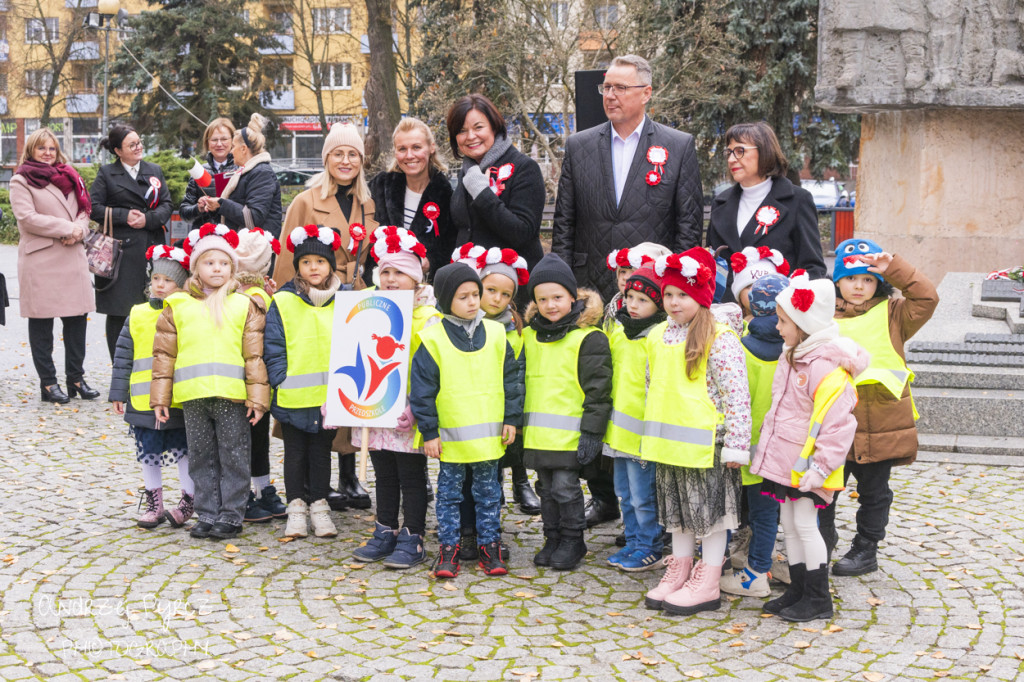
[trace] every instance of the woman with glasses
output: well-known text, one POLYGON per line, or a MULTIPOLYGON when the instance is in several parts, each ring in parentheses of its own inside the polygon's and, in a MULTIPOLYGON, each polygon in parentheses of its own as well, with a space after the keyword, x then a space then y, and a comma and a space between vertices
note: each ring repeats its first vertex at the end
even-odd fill
POLYGON ((116 279, 95 278, 97 312, 106 315, 106 339, 110 356, 113 361, 117 339, 132 306, 146 301, 146 253, 150 245, 165 243, 164 227, 172 212, 171 196, 160 167, 143 160, 144 150, 139 134, 131 126, 116 124, 99 143, 115 158, 112 162, 100 168, 90 190, 91 220, 102 226, 108 209, 110 210, 114 238, 121 241, 122 256, 116 279))
MULTIPOLYGON (((719 255, 727 259, 744 248, 765 246, 778 250, 789 263, 792 270, 804 268, 812 279, 826 276, 815 205, 811 193, 787 180, 788 162, 771 127, 763 122, 736 124, 726 131, 726 161, 736 185, 715 197, 711 212, 707 242, 712 249, 726 247, 719 255)), ((730 271, 726 285, 725 302, 734 300, 731 290, 733 275, 730 271)))
MULTIPOLYGON (((211 175, 229 175, 237 170, 231 150, 236 129, 229 119, 221 117, 213 120, 205 130, 201 143, 202 152, 206 153, 204 167, 211 175)), ((198 186, 195 180, 190 179, 186 188, 184 197, 179 207, 179 214, 183 220, 191 222, 195 229, 207 222, 220 222, 219 212, 200 210, 199 201, 202 196, 216 196, 216 184, 212 184, 205 189, 198 186)))

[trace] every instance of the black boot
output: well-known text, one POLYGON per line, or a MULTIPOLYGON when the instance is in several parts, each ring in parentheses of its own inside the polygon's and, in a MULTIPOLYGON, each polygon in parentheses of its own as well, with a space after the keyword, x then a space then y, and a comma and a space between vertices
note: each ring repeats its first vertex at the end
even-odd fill
POLYGON ((832 568, 833 574, 837 576, 858 576, 877 571, 877 543, 867 539, 858 534, 854 537, 851 549, 832 568))
POLYGON ((344 493, 331 489, 326 498, 326 499, 331 510, 336 511, 346 511, 348 508, 348 497, 344 493))
POLYGON ((563 530, 556 550, 551 554, 550 567, 556 570, 573 570, 586 555, 587 550, 582 531, 563 530))
POLYGON ((586 528, 591 528, 597 525, 620 518, 620 512, 618 508, 617 501, 614 505, 610 502, 592 496, 585 509, 586 528))
POLYGON ((521 465, 511 466, 513 498, 519 506, 522 513, 529 515, 537 515, 541 513, 541 506, 540 499, 534 491, 529 481, 526 469, 521 465))
POLYGON ((784 609, 778 614, 782 619, 792 622, 806 622, 811 620, 830 619, 833 615, 833 608, 828 581, 828 564, 822 564, 818 568, 805 572, 803 595, 799 602, 784 609))
POLYGON ((369 493, 361 484, 356 474, 355 461, 356 457, 355 453, 344 454, 338 453, 339 473, 338 492, 347 498, 346 502, 347 506, 356 509, 368 509, 372 506, 369 493))
POLYGON ((834 526, 825 526, 823 525, 818 528, 820 533, 825 542, 827 553, 827 563, 831 563, 831 560, 834 550, 838 543, 839 538, 837 530, 834 526))
POLYGON ((778 615, 785 609, 799 602, 803 597, 807 572, 805 563, 798 564, 790 564, 790 572, 791 582, 783 594, 779 597, 773 600, 766 602, 762 608, 764 612, 769 614, 778 615))
POLYGON ((83 399, 88 400, 96 399, 100 396, 100 392, 92 388, 85 382, 84 377, 77 382, 67 381, 67 395, 73 398, 77 395, 83 399))
POLYGON ((545 543, 540 551, 534 557, 534 564, 538 566, 551 566, 551 558, 553 554, 557 549, 560 543, 560 535, 556 532, 551 533, 545 532, 545 543))
POLYGON ((41 387, 41 399, 46 402, 50 402, 60 404, 67 404, 71 399, 61 390, 60 386, 56 384, 48 388, 44 386, 41 387))
POLYGON ((459 560, 469 562, 477 560, 479 556, 479 549, 477 543, 476 531, 475 528, 463 528, 460 533, 461 539, 459 546, 459 560))

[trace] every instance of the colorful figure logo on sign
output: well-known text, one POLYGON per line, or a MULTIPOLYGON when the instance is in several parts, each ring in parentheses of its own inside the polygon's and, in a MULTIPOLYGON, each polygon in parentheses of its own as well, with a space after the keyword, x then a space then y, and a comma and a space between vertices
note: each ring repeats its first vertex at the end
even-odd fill
POLYGON ((401 362, 387 362, 394 354, 396 349, 404 349, 404 344, 399 344, 397 340, 403 338, 404 328, 403 316, 399 307, 393 300, 380 296, 372 296, 363 300, 353 307, 344 323, 349 324, 358 315, 366 311, 383 312, 387 317, 389 328, 387 334, 371 333, 368 338, 373 341, 374 350, 364 355, 361 343, 357 345, 353 364, 340 367, 334 373, 348 376, 355 385, 355 395, 347 395, 345 390, 339 388, 338 393, 342 405, 349 413, 362 419, 374 418, 384 414, 393 407, 399 398, 401 379, 397 370, 401 362), (375 397, 387 380, 379 400, 375 397))

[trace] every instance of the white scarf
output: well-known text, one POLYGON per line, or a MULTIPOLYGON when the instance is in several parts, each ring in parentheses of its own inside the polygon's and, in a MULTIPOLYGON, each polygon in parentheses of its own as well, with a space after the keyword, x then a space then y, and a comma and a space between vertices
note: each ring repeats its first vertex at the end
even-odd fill
POLYGON ((221 199, 228 199, 233 191, 236 187, 242 175, 261 163, 265 162, 269 163, 272 157, 266 152, 262 152, 253 156, 245 163, 243 167, 230 178, 221 195, 221 199))
MULTIPOLYGON (((837 322, 833 321, 829 326, 810 335, 803 341, 797 345, 793 355, 794 359, 799 359, 816 348, 832 342, 839 338, 839 328, 837 322)), ((790 346, 784 345, 782 354, 785 355, 789 352, 790 346)))

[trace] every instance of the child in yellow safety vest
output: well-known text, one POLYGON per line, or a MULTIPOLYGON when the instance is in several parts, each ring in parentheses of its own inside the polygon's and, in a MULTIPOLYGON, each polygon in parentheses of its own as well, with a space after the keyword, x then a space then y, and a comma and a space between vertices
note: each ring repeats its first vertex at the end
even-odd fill
MULTIPOLYGON (((268 412, 255 424, 250 427, 251 452, 250 463, 250 475, 252 488, 249 493, 244 518, 246 522, 268 522, 273 518, 284 518, 288 513, 276 489, 270 482, 270 413, 268 412)), ((238 270, 236 277, 241 286, 241 291, 247 295, 261 297, 269 310, 276 285, 268 275, 274 255, 280 255, 281 244, 274 236, 258 227, 242 229, 238 233, 239 242, 236 252, 238 259, 238 270)))
POLYGON ((172 406, 167 423, 160 424, 149 405, 149 397, 153 344, 157 321, 167 296, 181 289, 187 277, 188 257, 182 249, 161 245, 150 247, 147 253, 150 265, 149 301, 133 307, 117 339, 109 397, 116 414, 123 415, 135 439, 137 460, 142 466, 145 487, 144 500, 146 507, 138 521, 139 528, 154 528, 167 519, 175 528, 180 527, 192 516, 194 507, 194 484, 188 473, 188 451, 184 419, 179 405, 172 406), (177 463, 182 492, 176 508, 165 510, 163 502, 162 467, 177 463))
MULTIPOLYGON (((857 576, 877 570, 877 543, 884 540, 893 496, 889 483, 892 466, 913 464, 917 455, 918 441, 915 423, 917 416, 910 390, 913 374, 905 364, 905 343, 930 319, 938 304, 938 294, 934 285, 925 275, 900 256, 887 253, 876 243, 866 239, 854 238, 837 245, 833 278, 837 292, 836 317, 841 335, 851 338, 867 350, 871 358, 868 370, 854 378, 859 400, 854 412, 858 426, 844 473, 847 481, 851 474, 857 481, 856 533, 851 548, 831 569, 836 576, 857 576), (895 289, 901 290, 902 297, 892 297, 895 289)), ((819 512, 820 529, 830 549, 838 542, 835 526, 835 506, 834 502, 819 512)))
POLYGON ((189 472, 196 486, 195 507, 199 520, 189 531, 194 538, 230 539, 240 534, 250 479, 250 423, 255 425, 270 406, 269 386, 262 356, 266 306, 261 298, 242 295, 234 275, 237 270, 237 234, 225 225, 208 223, 190 232, 185 243, 192 275, 186 282, 185 291, 170 295, 157 322, 150 401, 159 423, 166 423, 172 402, 182 404, 189 447, 189 472))
POLYGON ((424 438, 426 455, 440 460, 436 504, 440 548, 432 571, 436 578, 454 578, 459 572, 462 488, 467 472, 471 470, 479 567, 488 575, 505 575, 508 569, 501 551, 501 483, 499 462, 507 445, 513 442, 522 420, 522 394, 519 388, 517 362, 502 325, 486 319, 480 305, 481 282, 475 270, 464 263, 452 263, 438 270, 433 281, 443 322, 419 332, 420 346, 412 360, 410 405, 424 438))
POLYGON ((722 310, 723 315, 734 312, 731 326, 717 321, 711 307, 716 285, 716 262, 708 250, 698 247, 655 260, 655 271, 662 279, 663 304, 669 319, 647 334, 648 378, 640 453, 642 460, 657 463, 656 483, 659 521, 672 536, 672 555, 665 560, 666 570, 659 584, 646 593, 645 606, 675 614, 687 615, 720 607, 719 583, 730 529, 738 528, 740 507, 740 466, 749 461, 750 409, 745 363, 738 333, 742 328, 738 307, 731 304, 722 310), (701 562, 693 562, 698 540, 703 548, 701 562))
POLYGON ((776 296, 778 328, 785 345, 773 379, 771 407, 765 417, 749 473, 762 477, 761 493, 779 501, 791 582, 783 595, 764 604, 763 610, 794 623, 832 617, 833 610, 828 581, 827 550, 817 527, 817 509, 830 503, 835 490, 842 489, 842 466, 857 427, 852 411, 858 397, 850 379, 868 365, 868 354, 854 342, 839 336, 839 327, 832 318, 835 304, 834 288, 827 279, 809 280, 805 271, 796 270, 788 287, 776 296))
POLYGON ((334 321, 334 296, 342 284, 335 272, 335 253, 341 246, 341 236, 329 227, 310 225, 296 228, 286 238, 286 247, 293 255, 295 277, 275 293, 268 313, 264 341, 264 356, 270 385, 275 388, 270 411, 280 424, 284 448, 284 478, 288 504, 285 537, 306 538, 310 522, 316 537, 334 537, 338 532, 330 517, 327 498, 330 488, 333 430, 325 428, 320 408, 326 401, 332 332, 334 321))

